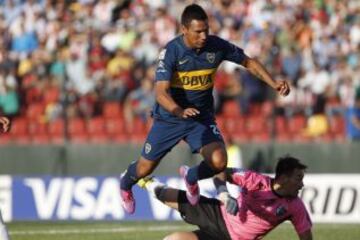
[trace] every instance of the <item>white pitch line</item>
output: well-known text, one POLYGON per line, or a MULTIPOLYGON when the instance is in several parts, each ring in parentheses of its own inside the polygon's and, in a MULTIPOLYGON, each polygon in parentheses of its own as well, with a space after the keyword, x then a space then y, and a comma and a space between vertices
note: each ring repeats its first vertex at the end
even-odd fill
MULTIPOLYGON (((119 227, 119 228, 87 229, 79 229, 59 230, 55 229, 43 230, 18 231, 10 231, 9 234, 12 235, 54 235, 61 234, 65 235, 74 234, 105 233, 110 233, 131 232, 138 232, 140 228, 134 227, 119 227)), ((166 225, 164 226, 154 226, 143 228, 142 227, 142 231, 148 231, 150 232, 163 231, 186 230, 192 229, 190 228, 185 226, 179 227, 181 226, 176 226, 166 225)))

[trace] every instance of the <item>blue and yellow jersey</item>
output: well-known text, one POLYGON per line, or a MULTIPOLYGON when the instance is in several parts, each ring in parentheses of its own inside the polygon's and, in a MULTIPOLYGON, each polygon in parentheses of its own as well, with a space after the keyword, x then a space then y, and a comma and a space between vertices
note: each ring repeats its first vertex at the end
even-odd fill
MULTIPOLYGON (((198 51, 189 48, 185 45, 182 34, 168 43, 166 47, 160 52, 158 65, 156 70, 155 81, 170 81, 170 94, 176 103, 183 108, 194 107, 200 111, 199 119, 210 118, 214 118, 214 102, 212 93, 214 84, 214 79, 217 68, 224 59, 236 63, 241 64, 246 57, 243 50, 225 40, 215 36, 211 35, 208 38, 205 46, 198 51)), ((165 119, 166 121, 176 117, 168 112, 157 103, 156 103, 153 110, 153 114, 155 118, 165 119)))

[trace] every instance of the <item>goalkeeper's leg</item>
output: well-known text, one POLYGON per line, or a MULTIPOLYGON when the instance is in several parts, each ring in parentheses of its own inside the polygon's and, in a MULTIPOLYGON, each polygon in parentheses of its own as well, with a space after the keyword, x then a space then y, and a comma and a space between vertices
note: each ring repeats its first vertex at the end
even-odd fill
POLYGON ((139 180, 137 184, 142 188, 146 189, 151 195, 168 206, 176 210, 178 210, 178 198, 179 190, 172 188, 170 188, 165 185, 157 180, 157 179, 153 177, 149 177, 147 178, 143 178, 139 180))

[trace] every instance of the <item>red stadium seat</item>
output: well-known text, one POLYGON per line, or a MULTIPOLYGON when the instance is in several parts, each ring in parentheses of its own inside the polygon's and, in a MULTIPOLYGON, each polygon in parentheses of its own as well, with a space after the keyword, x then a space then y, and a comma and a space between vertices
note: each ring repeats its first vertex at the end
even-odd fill
POLYGON ((102 117, 95 117, 97 118, 90 119, 87 124, 87 130, 90 136, 90 142, 95 143, 104 143, 108 142, 109 136, 106 131, 105 124, 105 119, 102 117))
POLYGON ((48 130, 50 134, 55 135, 63 135, 64 133, 64 121, 62 119, 58 119, 54 121, 49 123, 48 130))
POLYGON ((128 131, 129 134, 142 134, 147 133, 147 128, 146 124, 142 119, 138 118, 134 118, 133 125, 133 126, 132 130, 128 131))
POLYGON ((269 132, 265 132, 267 131, 259 133, 253 134, 249 137, 251 138, 253 142, 262 142, 260 143, 268 142, 270 140, 270 136, 269 132))
POLYGON ((108 143, 110 138, 109 135, 104 132, 100 133, 94 133, 89 135, 89 141, 92 143, 97 143, 101 144, 108 143))
POLYGON ((75 134, 69 134, 70 141, 73 143, 80 144, 86 144, 86 143, 90 142, 90 139, 88 134, 86 133, 77 133, 75 134))
POLYGON ((340 142, 344 142, 346 139, 346 122, 343 116, 339 115, 340 116, 332 116, 329 120, 329 131, 335 141, 340 142))
POLYGON ((56 87, 53 87, 49 88, 45 91, 44 96, 44 101, 46 104, 53 103, 57 102, 59 100, 60 94, 60 90, 56 87))
POLYGON ((48 125, 45 123, 34 121, 30 121, 28 125, 28 127, 30 135, 38 135, 47 134, 48 132, 48 125))
POLYGON ((250 103, 249 110, 249 114, 252 115, 259 115, 263 114, 262 111, 262 104, 260 103, 252 103, 251 105, 250 103))
POLYGON ((133 122, 132 130, 131 128, 130 130, 127 126, 126 128, 126 131, 129 137, 129 140, 134 143, 142 143, 145 141, 147 134, 148 130, 147 127, 147 123, 145 123, 142 119, 138 118, 135 118, 133 122))
POLYGON ((26 144, 30 143, 30 137, 28 129, 28 120, 25 118, 17 118, 12 121, 11 127, 9 135, 14 142, 22 144, 26 144))
POLYGON ((14 135, 12 139, 15 143, 20 144, 26 144, 26 145, 32 142, 31 141, 30 135, 16 135, 15 137, 14 135))
POLYGON ((36 121, 32 121, 30 122, 28 127, 29 131, 32 141, 32 143, 39 144, 46 144, 50 142, 50 138, 48 134, 48 125, 45 123, 41 123, 36 121))
POLYGON ((239 104, 234 100, 230 100, 225 102, 224 102, 223 106, 222 113, 221 115, 225 117, 239 117, 241 115, 240 110, 239 104))
POLYGON ((262 116, 254 115, 250 116, 249 116, 246 121, 246 131, 250 134, 252 135, 257 134, 261 134, 269 131, 268 127, 268 123, 266 118, 262 116))
POLYGON ((234 133, 229 133, 229 135, 224 137, 230 137, 236 142, 243 143, 247 143, 251 141, 250 135, 246 132, 236 132, 234 133))
POLYGON ((345 137, 345 120, 343 116, 334 116, 329 119, 330 131, 330 133, 333 133, 335 135, 344 135, 345 137))
POLYGON ((121 144, 126 143, 128 143, 130 141, 129 137, 126 133, 122 132, 124 133, 119 133, 112 135, 111 136, 111 141, 117 143, 121 144))
POLYGON ((132 143, 141 144, 145 142, 147 135, 146 133, 133 133, 129 136, 130 138, 130 142, 132 143))
POLYGON ((84 119, 80 118, 75 118, 73 119, 69 119, 68 124, 68 131, 70 135, 73 134, 82 134, 86 133, 86 124, 84 119))
POLYGON ((7 134, 2 134, 0 138, 0 145, 4 145, 10 143, 11 143, 11 137, 10 135, 6 133, 7 134))
POLYGON ((64 133, 65 129, 64 122, 62 119, 58 119, 54 121, 49 123, 48 128, 48 132, 50 137, 50 141, 53 143, 58 144, 62 144, 64 141, 64 133))
POLYGON ((106 132, 111 142, 120 143, 120 144, 129 142, 130 140, 128 135, 125 130, 124 122, 123 118, 119 117, 117 118, 109 118, 105 120, 105 126, 106 132))
POLYGON ((29 123, 27 119, 25 118, 17 118, 13 120, 11 124, 10 134, 14 136, 24 135, 28 135, 28 123, 29 123))
POLYGON ((237 116, 239 117, 226 118, 224 122, 223 122, 226 132, 230 133, 230 134, 242 132, 246 131, 245 126, 246 118, 242 116, 237 116))
POLYGON ((301 132, 306 126, 306 120, 305 116, 301 115, 297 115, 292 117, 288 120, 288 131, 292 134, 297 134, 301 132))
POLYGON ((306 136, 300 132, 299 134, 292 134, 291 136, 293 140, 293 142, 304 143, 309 142, 313 140, 311 137, 306 136))
POLYGON ((88 133, 93 134, 100 134, 105 132, 105 119, 101 117, 97 117, 89 120, 87 124, 87 129, 88 133))
POLYGON ((43 114, 44 114, 45 106, 43 103, 35 103, 33 104, 32 104, 27 107, 26 114, 27 118, 31 120, 40 120, 43 114))
POLYGON ((270 116, 273 112, 274 107, 274 103, 271 101, 264 101, 266 102, 262 103, 261 107, 261 111, 260 109, 261 113, 259 113, 266 116, 270 116))
POLYGON ((292 141, 292 136, 291 134, 284 131, 285 132, 277 132, 276 137, 276 142, 285 143, 290 143, 288 142, 292 141))
POLYGON ((89 137, 87 132, 86 129, 86 124, 84 119, 79 118, 75 118, 73 119, 69 119, 68 124, 68 132, 70 140, 75 143, 85 143, 89 141, 89 137))
POLYGON ((103 116, 106 118, 118 118, 123 116, 123 111, 121 105, 117 102, 105 102, 103 108, 103 116))
POLYGON ((37 134, 33 135, 31 139, 32 139, 32 143, 35 144, 46 144, 50 143, 50 138, 48 134, 37 134))
POLYGON ((105 130, 110 136, 122 134, 124 135, 125 131, 124 120, 121 118, 107 118, 109 119, 105 119, 105 130))
POLYGON ((319 137, 319 140, 322 142, 332 142, 334 139, 334 135, 331 133, 326 133, 319 137))
POLYGON ((280 135, 286 132, 287 132, 287 122, 285 118, 286 117, 281 116, 277 116, 275 119, 275 130, 277 135, 280 135))

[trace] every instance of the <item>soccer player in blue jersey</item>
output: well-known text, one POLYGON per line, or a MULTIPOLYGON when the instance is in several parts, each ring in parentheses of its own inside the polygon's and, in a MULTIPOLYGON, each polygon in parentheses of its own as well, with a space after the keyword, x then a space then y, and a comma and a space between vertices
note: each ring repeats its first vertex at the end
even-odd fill
MULTIPOLYGON (((286 96, 290 90, 289 85, 284 81, 275 81, 261 64, 256 60, 245 55, 242 49, 216 36, 209 35, 208 17, 202 7, 193 3, 186 7, 181 16, 182 34, 170 41, 160 53, 155 78, 155 87, 156 103, 153 110, 154 123, 145 142, 140 159, 131 163, 126 171, 121 175, 120 191, 123 207, 130 214, 135 211, 135 201, 131 190, 133 185, 140 179, 152 173, 161 160, 179 141, 183 140, 188 143, 193 153, 200 153, 204 159, 200 164, 191 168, 184 166, 180 168, 180 173, 186 182, 188 200, 193 206, 199 201, 199 193, 198 180, 209 178, 218 175, 219 179, 226 180, 223 172, 227 164, 227 155, 223 139, 215 121, 213 97, 214 76, 218 67, 224 59, 241 65, 258 78, 265 82, 282 96, 286 96)), ((227 192, 224 180, 223 184, 219 184, 219 192, 227 192)), ((224 204, 236 204, 235 200, 229 197, 224 204)))

